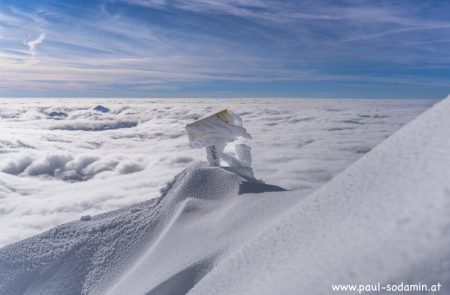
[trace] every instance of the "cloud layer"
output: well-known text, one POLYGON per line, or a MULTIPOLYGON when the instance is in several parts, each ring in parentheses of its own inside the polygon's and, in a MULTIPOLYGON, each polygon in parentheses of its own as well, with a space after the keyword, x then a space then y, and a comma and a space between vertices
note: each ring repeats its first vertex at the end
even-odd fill
POLYGON ((315 190, 396 130, 430 106, 432 102, 424 100, 257 100, 246 99, 226 100, 95 100, 87 99, 69 100, 18 99, 0 101, 0 191, 0 246, 39 232, 60 223, 76 219, 83 215, 95 214, 123 207, 159 196, 159 191, 175 174, 195 161, 206 161, 204 149, 190 149, 184 128, 186 124, 226 107, 239 114, 253 139, 248 142, 252 147, 253 165, 256 177, 261 178, 269 183, 292 189, 308 191, 315 190), (93 110, 99 104, 109 108, 110 112, 105 113, 93 110), (124 126, 120 122, 135 122, 134 126, 124 126), (68 116, 49 116, 53 113, 63 113, 68 116))

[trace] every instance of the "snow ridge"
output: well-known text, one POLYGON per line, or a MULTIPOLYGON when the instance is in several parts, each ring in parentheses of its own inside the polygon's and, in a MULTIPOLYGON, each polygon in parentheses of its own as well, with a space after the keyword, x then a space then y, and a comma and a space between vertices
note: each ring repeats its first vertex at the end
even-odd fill
POLYGON ((317 191, 295 206, 267 228, 256 238, 247 243, 221 263, 191 290, 191 294, 330 294, 332 284, 356 284, 421 283, 430 285, 439 283, 443 285, 442 292, 446 294, 450 292, 450 135, 450 99, 449 97, 397 132, 317 191))
POLYGON ((42 234, 5 247, 0 250, 0 294, 124 294, 131 281, 135 288, 134 293, 141 294, 156 290, 179 290, 184 288, 187 292, 215 262, 221 254, 244 238, 242 232, 237 230, 221 242, 217 242, 210 236, 232 231, 235 224, 244 218, 248 223, 265 222, 277 214, 270 214, 283 209, 295 198, 289 198, 268 210, 263 207, 254 208, 252 199, 243 198, 239 191, 241 183, 245 183, 260 194, 265 188, 274 189, 261 182, 242 178, 236 173, 220 168, 207 167, 199 164, 186 169, 174 178, 162 191, 161 197, 123 209, 61 225, 42 234), (150 264, 158 270, 150 280, 144 271, 142 276, 138 275, 150 264), (196 252, 189 245, 188 237, 199 240, 197 246, 207 243, 208 247, 198 247, 196 252), (181 254, 185 259, 173 259, 170 264, 164 255, 171 252, 181 254), (230 219, 226 213, 234 207, 239 217, 230 219), (214 232, 206 233, 215 223, 217 227, 214 232), (253 216, 245 216, 244 212, 255 212, 253 216), (241 238, 233 238, 234 234, 241 238), (210 220, 213 215, 216 220, 210 220))

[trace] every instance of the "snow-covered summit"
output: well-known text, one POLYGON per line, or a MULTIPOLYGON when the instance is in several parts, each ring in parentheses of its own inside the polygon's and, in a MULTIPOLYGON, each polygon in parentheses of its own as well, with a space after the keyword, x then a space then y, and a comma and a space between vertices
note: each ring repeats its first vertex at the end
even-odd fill
POLYGON ((110 109, 101 105, 97 105, 94 109, 93 107, 93 110, 104 113, 106 113, 110 112, 110 109))
POLYGON ((450 99, 446 99, 400 130, 318 190, 306 196, 305 191, 287 191, 241 176, 237 170, 195 165, 182 172, 162 190, 162 198, 59 226, 45 233, 10 245, 0 250, 0 294, 276 294, 332 294, 331 284, 359 284, 413 282, 432 284, 439 282, 443 285, 443 294, 448 293, 450 284, 450 132, 450 99))
POLYGON ((253 179, 241 177, 239 171, 215 167, 209 167, 199 164, 186 169, 178 175, 161 190, 161 197, 123 209, 65 224, 54 228, 42 234, 5 247, 0 250, 0 294, 104 294, 108 291, 112 294, 123 294, 130 284, 134 285, 133 294, 143 294, 152 290, 166 289, 187 292, 214 263, 226 253, 254 234, 252 229, 267 223, 290 204, 298 200, 295 196, 283 198, 282 202, 260 193, 274 191, 284 191, 280 187, 269 185, 253 179), (148 277, 148 266, 156 271, 153 276, 148 277), (180 279, 175 275, 181 270, 185 270, 180 279), (254 203, 256 197, 261 199, 260 206, 254 203), (169 279, 174 275, 177 279, 169 279), (239 229, 240 224, 246 225, 239 229))

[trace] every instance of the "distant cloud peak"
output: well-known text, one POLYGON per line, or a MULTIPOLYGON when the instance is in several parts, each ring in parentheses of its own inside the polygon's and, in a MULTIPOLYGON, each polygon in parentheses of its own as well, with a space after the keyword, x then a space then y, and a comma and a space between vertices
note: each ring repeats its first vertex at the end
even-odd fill
POLYGON ((27 45, 29 49, 28 50, 31 56, 36 56, 36 49, 37 45, 42 44, 45 38, 46 38, 46 34, 45 33, 41 33, 35 40, 33 40, 26 42, 26 46, 27 45))

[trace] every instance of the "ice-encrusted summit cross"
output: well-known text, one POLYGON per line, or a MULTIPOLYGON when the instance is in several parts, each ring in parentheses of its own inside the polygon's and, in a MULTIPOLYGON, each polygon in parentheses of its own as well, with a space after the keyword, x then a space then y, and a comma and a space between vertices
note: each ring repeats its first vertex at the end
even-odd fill
POLYGON ((239 137, 251 139, 251 136, 243 126, 241 117, 227 109, 221 111, 187 125, 186 130, 191 147, 196 148, 206 147, 207 160, 210 166, 220 166, 221 159, 233 167, 246 167, 251 168, 251 147, 245 144, 235 144, 235 155, 229 153, 225 153, 224 149, 227 144, 234 141, 239 137))

